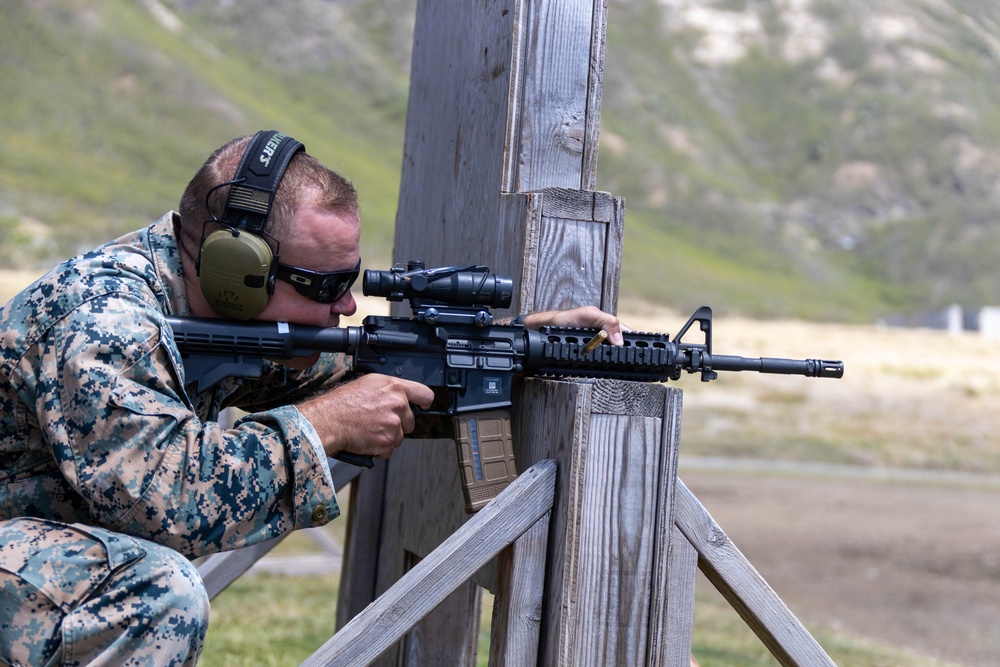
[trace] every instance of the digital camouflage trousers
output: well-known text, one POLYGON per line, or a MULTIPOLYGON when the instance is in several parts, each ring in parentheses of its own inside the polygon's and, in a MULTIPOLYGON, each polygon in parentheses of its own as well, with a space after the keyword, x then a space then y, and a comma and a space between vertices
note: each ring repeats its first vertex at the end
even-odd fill
POLYGON ((148 541, 89 526, 22 518, 0 522, 0 663, 19 667, 103 665, 121 667, 157 667, 195 665, 208 627, 209 605, 206 590, 193 564, 176 552, 148 541))

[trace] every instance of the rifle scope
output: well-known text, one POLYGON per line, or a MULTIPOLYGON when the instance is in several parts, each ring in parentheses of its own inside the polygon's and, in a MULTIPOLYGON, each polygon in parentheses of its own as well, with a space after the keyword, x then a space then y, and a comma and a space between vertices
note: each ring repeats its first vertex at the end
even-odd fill
POLYGON ((405 267, 398 265, 387 271, 379 270, 368 270, 364 272, 362 290, 364 295, 383 297, 391 301, 411 300, 411 302, 443 304, 457 306, 480 306, 506 308, 510 306, 513 294, 513 280, 509 277, 491 273, 487 267, 480 266, 460 267, 456 266, 426 269, 424 263, 419 261, 409 261, 405 267))

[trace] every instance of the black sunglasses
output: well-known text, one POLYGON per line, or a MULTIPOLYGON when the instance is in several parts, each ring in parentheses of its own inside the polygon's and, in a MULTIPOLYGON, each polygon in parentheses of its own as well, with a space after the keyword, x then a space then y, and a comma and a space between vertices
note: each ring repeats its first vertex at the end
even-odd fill
POLYGON ((329 272, 318 272, 283 264, 277 264, 276 278, 293 285, 298 293, 313 301, 325 304, 333 303, 341 298, 352 286, 360 274, 361 261, 360 258, 354 270, 329 272))

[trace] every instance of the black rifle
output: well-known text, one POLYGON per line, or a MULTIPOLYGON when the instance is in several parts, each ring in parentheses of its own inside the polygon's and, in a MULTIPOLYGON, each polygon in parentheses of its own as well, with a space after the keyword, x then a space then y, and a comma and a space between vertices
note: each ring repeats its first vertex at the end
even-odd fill
MULTIPOLYGON (((603 343, 603 331, 555 327, 532 331, 519 324, 495 324, 489 307, 509 308, 513 290, 512 280, 481 266, 428 269, 419 261, 385 271, 366 270, 363 281, 363 294, 395 301, 409 300, 413 317, 368 316, 360 327, 324 328, 273 322, 167 317, 184 360, 186 383, 200 393, 225 377, 260 378, 264 360, 307 356, 318 351, 346 353, 353 356, 352 372, 389 374, 433 387, 440 400, 423 414, 451 416, 460 461, 467 511, 477 511, 516 477, 510 423, 513 383, 520 376, 565 376, 645 381, 678 380, 683 372, 700 373, 703 382, 717 378, 717 371, 740 371, 840 378, 845 369, 841 361, 752 358, 714 354, 712 347, 712 310, 705 305, 696 311, 672 341, 668 334, 627 332, 621 347, 603 343), (699 343, 681 342, 695 322, 704 334, 699 343)), ((341 452, 337 458, 370 468, 372 459, 341 452)))

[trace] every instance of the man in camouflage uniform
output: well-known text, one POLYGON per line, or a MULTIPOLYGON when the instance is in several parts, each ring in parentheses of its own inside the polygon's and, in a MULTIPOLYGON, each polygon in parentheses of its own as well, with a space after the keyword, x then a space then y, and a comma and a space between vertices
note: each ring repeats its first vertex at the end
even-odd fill
MULTIPOLYGON (((260 382, 224 381, 195 396, 185 388, 184 369, 165 316, 215 316, 199 288, 195 265, 206 225, 222 207, 227 188, 250 138, 239 138, 216 151, 194 177, 182 197, 179 214, 171 212, 153 224, 59 265, 0 309, 0 665, 194 665, 207 631, 208 601, 202 581, 188 559, 269 540, 299 528, 322 525, 340 514, 326 457, 342 450, 373 456, 388 457, 415 424, 411 404, 428 408, 434 394, 424 385, 375 374, 339 383, 345 364, 338 354, 268 364, 260 382), (217 422, 220 409, 235 405, 251 413, 227 430, 217 422)), ((359 265, 360 223, 355 189, 302 150, 292 160, 278 188, 267 229, 280 243, 282 261, 319 272, 345 272, 359 265)), ((279 281, 258 319, 331 327, 357 310, 348 282, 343 292, 317 302, 299 293, 293 285, 279 281)), ((620 334, 618 320, 592 308, 536 315, 534 323, 598 326, 620 334)))

